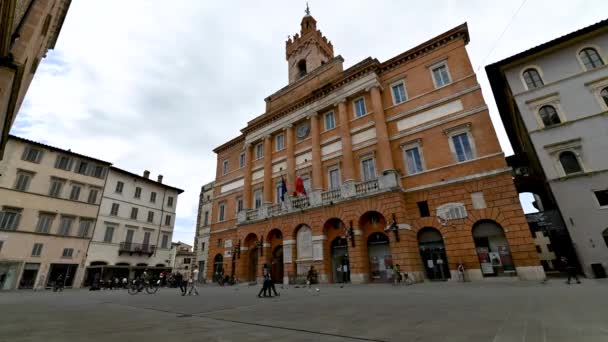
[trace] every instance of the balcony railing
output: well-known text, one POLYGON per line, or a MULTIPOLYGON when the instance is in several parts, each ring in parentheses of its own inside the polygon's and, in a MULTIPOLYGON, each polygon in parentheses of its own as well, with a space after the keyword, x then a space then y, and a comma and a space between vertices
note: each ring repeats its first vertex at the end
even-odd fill
POLYGON ((310 202, 309 197, 303 197, 301 198, 294 198, 291 200, 292 208, 297 209, 304 209, 310 207, 310 202))
POLYGON ((281 203, 277 203, 279 204, 275 204, 268 207, 268 216, 276 216, 282 213, 283 210, 286 209, 285 205, 281 203))
POLYGON ((136 254, 141 254, 139 255, 148 254, 150 257, 154 252, 156 247, 155 245, 135 243, 129 242, 121 242, 119 249, 119 255, 124 254, 122 253, 127 253, 131 255, 136 254))
POLYGON ((374 179, 374 180, 367 181, 360 183, 356 184, 355 187, 356 194, 364 194, 377 191, 379 188, 378 179, 374 179))
POLYGON ((342 197, 341 188, 336 188, 338 189, 334 189, 322 192, 321 195, 322 202, 325 204, 325 203, 334 202, 340 200, 342 197))
POLYGON ((258 217, 258 209, 253 209, 246 212, 246 218, 248 221, 251 220, 256 220, 258 217))

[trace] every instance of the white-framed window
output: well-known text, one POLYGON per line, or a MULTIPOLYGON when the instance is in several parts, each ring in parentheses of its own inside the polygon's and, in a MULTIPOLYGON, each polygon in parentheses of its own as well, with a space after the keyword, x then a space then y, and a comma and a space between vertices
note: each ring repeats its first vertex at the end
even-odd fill
POLYGON ((93 167, 93 172, 92 176, 98 178, 103 179, 105 175, 105 168, 102 166, 97 165, 93 167))
POLYGON ((606 88, 601 89, 599 93, 601 100, 606 108, 608 108, 608 87, 604 87, 606 88))
POLYGON ((218 222, 221 222, 225 220, 225 216, 226 202, 220 202, 218 206, 218 222))
POLYGON ((64 248, 62 254, 62 258, 72 258, 74 249, 72 248, 64 248))
POLYGON ((138 215, 138 208, 136 207, 132 207, 132 209, 131 213, 130 218, 136 220, 138 215))
POLYGON ((245 165, 245 153, 241 153, 239 156, 239 168, 243 168, 245 165))
POLYGON ((40 213, 39 218, 36 229, 36 232, 41 233, 46 233, 48 234, 50 232, 55 215, 46 213, 40 213))
POLYGON ((117 216, 119 211, 119 203, 112 203, 110 214, 112 216, 117 216))
POLYGON ((604 189, 602 190, 598 190, 594 191, 594 195, 598 204, 600 208, 608 208, 608 189, 604 189))
POLYGON ((22 157, 22 161, 23 160, 35 163, 40 163, 41 158, 43 153, 42 154, 42 150, 35 148, 31 146, 26 146, 23 153, 22 157))
POLYGON ((229 161, 228 159, 224 159, 222 163, 222 175, 226 175, 229 171, 229 161))
POLYGON ((51 186, 49 192, 49 196, 54 197, 60 197, 62 188, 65 182, 65 180, 60 179, 51 177, 51 186))
MULTIPOLYGON (((203 225, 206 226, 208 226, 209 220, 209 213, 210 212, 206 211, 204 213, 204 221, 203 225)), ((242 199, 241 198, 241 203, 242 203, 242 199)), ((242 208, 242 204, 241 205, 242 208)))
POLYGON ((405 86, 405 82, 403 80, 396 82, 391 85, 391 92, 394 106, 403 102, 407 101, 407 95, 405 86))
POLYGON ((339 166, 336 165, 329 168, 328 169, 328 181, 329 189, 335 189, 340 188, 341 183, 340 170, 339 166))
POLYGON ((140 187, 136 187, 134 195, 134 198, 138 198, 137 199, 141 198, 141 196, 142 188, 140 187))
POLYGON ((360 98, 355 99, 353 103, 355 116, 357 118, 361 117, 367 114, 365 99, 364 97, 360 97, 360 98))
POLYGON ((414 143, 406 144, 402 146, 403 151, 404 155, 405 164, 408 175, 416 174, 424 171, 424 163, 423 159, 422 150, 419 141, 414 143))
POLYGON ((582 154, 582 138, 576 138, 552 144, 544 146, 544 147, 548 154, 553 158, 557 170, 561 177, 585 172, 582 154))
POLYGON ((13 231, 18 229, 22 209, 15 208, 11 208, 3 207, 0 213, 0 230, 11 230, 13 231))
POLYGON ((527 67, 523 69, 521 76, 524 85, 528 90, 537 88, 542 87, 544 83, 541 72, 540 73, 540 68, 536 67, 527 67))
POLYGON ((89 219, 81 219, 79 224, 78 237, 88 237, 90 232, 93 225, 93 220, 89 219))
POLYGON ((331 112, 325 113, 324 118, 325 131, 335 128, 335 115, 333 111, 329 111, 331 112))
POLYGON ((560 124, 561 120, 555 107, 551 105, 545 105, 541 107, 540 107, 538 111, 538 115, 544 127, 548 127, 560 124))
POLYGON ((578 57, 585 70, 591 70, 599 67, 604 65, 604 62, 597 49, 593 47, 588 46, 581 49, 578 53, 578 57))
POLYGON ((115 192, 117 193, 121 193, 123 192, 124 184, 122 181, 118 181, 116 184, 116 187, 115 192))
POLYGON ((470 128, 470 122, 465 124, 450 128, 449 128, 443 132, 448 136, 450 149, 456 162, 463 162, 477 158, 476 157, 476 150, 473 137, 470 128))
POLYGON ((598 102, 600 106, 601 110, 605 111, 608 110, 608 80, 604 77, 587 83, 585 84, 588 89, 594 96, 598 102))
POLYGON ((71 170, 73 161, 70 157, 63 155, 58 155, 56 160, 55 167, 55 168, 64 170, 69 171, 71 170))
POLYGON ((74 221, 74 217, 66 216, 62 216, 60 221, 59 232, 58 230, 58 235, 66 236, 70 235, 71 229, 74 221))
POLYGON ((377 178, 376 174, 375 163, 375 159, 371 156, 366 156, 361 159, 362 176, 363 180, 364 181, 368 181, 373 180, 377 178))
POLYGON ((260 159, 263 158, 264 154, 263 149, 263 143, 259 143, 255 146, 256 158, 256 159, 260 159))
POLYGON ((78 201, 82 187, 82 185, 78 184, 72 184, 72 188, 70 194, 70 200, 78 201))
POLYGON ((17 175, 17 180, 15 185, 15 189, 18 190, 23 191, 27 191, 29 188, 29 186, 34 175, 34 173, 27 171, 22 170, 18 170, 17 175))
POLYGON ((130 244, 131 243, 133 242, 135 230, 133 229, 128 229, 126 232, 125 242, 130 244))
MULTIPOLYGON (((242 196, 238 196, 236 199, 236 212, 237 214, 241 211, 243 210, 243 200, 242 196)), ((207 218, 208 212, 205 212, 205 227, 207 224, 207 218)))
POLYGON ((254 208, 256 209, 261 207, 263 203, 263 190, 261 189, 256 189, 254 192, 254 208))
POLYGON ((439 88, 447 85, 451 83, 451 80, 447 63, 448 62, 444 61, 430 67, 430 69, 435 88, 439 88))
POLYGON ((285 136, 283 133, 279 133, 281 134, 276 135, 275 139, 276 147, 276 151, 280 151, 284 149, 285 147, 285 136))
POLYGON ((43 247, 43 244, 41 243, 34 243, 32 250, 31 256, 36 257, 42 256, 41 255, 43 247))
POLYGON ((575 152, 568 150, 559 153, 559 161, 565 174, 567 175, 579 173, 583 171, 581 165, 575 152))
POLYGON ((150 240, 152 232, 148 230, 146 230, 145 232, 144 230, 144 235, 142 243, 142 245, 147 246, 150 244, 150 240))
POLYGON ((112 226, 106 226, 106 230, 104 235, 104 239, 103 241, 107 243, 111 243, 113 239, 114 229, 116 229, 112 226))
POLYGON ((534 113, 539 127, 542 128, 558 125, 566 121, 566 118, 561 108, 560 101, 560 95, 557 93, 543 97, 538 99, 526 101, 531 112, 534 113))

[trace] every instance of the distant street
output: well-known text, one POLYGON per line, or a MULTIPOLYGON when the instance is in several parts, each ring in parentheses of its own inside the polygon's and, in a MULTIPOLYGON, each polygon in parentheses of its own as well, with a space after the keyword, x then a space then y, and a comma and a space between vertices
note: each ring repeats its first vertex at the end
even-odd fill
POLYGON ((62 293, 17 291, 0 293, 0 341, 225 341, 496 341, 608 341, 606 294, 608 281, 583 280, 583 284, 567 286, 562 280, 552 280, 546 285, 531 282, 469 283, 465 284, 447 283, 419 284, 407 287, 394 287, 390 285, 360 285, 341 288, 333 285, 321 286, 319 292, 301 288, 278 289, 282 295, 271 299, 255 297, 259 288, 242 285, 234 287, 203 286, 199 297, 178 296, 178 289, 162 289, 155 295, 140 294, 132 296, 125 291, 105 291, 67 290, 62 293))

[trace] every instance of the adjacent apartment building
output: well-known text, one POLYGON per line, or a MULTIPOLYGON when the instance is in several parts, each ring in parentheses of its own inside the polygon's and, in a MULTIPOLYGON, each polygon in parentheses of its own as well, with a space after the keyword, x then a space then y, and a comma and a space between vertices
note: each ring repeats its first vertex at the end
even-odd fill
POLYGON ((0 290, 21 289, 42 289, 53 284, 60 274, 65 278, 66 286, 79 287, 83 278, 87 251, 93 232, 102 197, 103 190, 110 163, 14 136, 10 136, 6 146, 5 157, 0 163, 0 290))
POLYGON ((171 243, 171 261, 170 265, 173 273, 181 273, 184 277, 184 279, 189 279, 190 275, 196 255, 193 251, 191 245, 179 241, 171 243))
POLYGON ((197 265, 199 270, 198 282, 202 282, 206 281, 206 271, 208 266, 208 262, 210 231, 210 227, 212 215, 214 183, 212 182, 202 186, 199 198, 199 203, 196 228, 194 242, 194 246, 193 250, 196 256, 193 260, 192 266, 197 265))
POLYGON ((48 50, 54 48, 72 0, 1 0, 0 5, 0 160, 2 160, 4 151, 9 138, 9 132, 40 62, 45 57, 48 50))
MULTIPOLYGON (((588 276, 604 277, 608 261, 608 65, 608 19, 530 49, 486 67, 488 75, 500 113, 515 154, 510 163, 516 168, 516 180, 519 190, 535 193, 542 204, 536 207, 552 207, 556 204, 569 232, 584 273, 588 276)), ((558 214, 555 221, 561 221, 558 214)))
POLYGON ((210 231, 208 279, 220 271, 244 281, 260 279, 264 265, 269 268, 275 281, 300 282, 313 265, 321 282, 382 282, 391 280, 393 267, 397 264, 413 278, 435 280, 455 279, 458 265, 463 264, 470 279, 477 280, 498 277, 541 279, 545 276, 512 179, 466 50, 470 35, 466 24, 451 29, 386 61, 367 58, 344 70, 342 56, 334 56, 334 45, 317 29, 317 22, 308 12, 301 22, 300 31, 286 41, 288 84, 265 99, 266 111, 249 121, 238 136, 217 147, 217 174, 213 189, 213 206, 210 231))
POLYGON ((155 274, 165 271, 170 271, 171 255, 171 244, 176 215, 177 197, 183 190, 164 184, 162 174, 155 180, 150 179, 150 172, 145 170, 142 176, 111 166, 105 185, 93 236, 88 252, 86 263, 87 271, 86 284, 90 283, 97 275, 103 279, 108 279, 137 276, 145 270, 155 274))

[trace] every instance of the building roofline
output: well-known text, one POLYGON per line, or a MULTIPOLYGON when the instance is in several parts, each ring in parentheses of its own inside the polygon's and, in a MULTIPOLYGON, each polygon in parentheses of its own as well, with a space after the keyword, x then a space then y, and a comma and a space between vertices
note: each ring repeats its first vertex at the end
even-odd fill
POLYGON ((129 175, 130 176, 135 177, 141 180, 146 181, 149 183, 155 184, 155 185, 175 190, 180 194, 184 192, 184 190, 175 187, 162 183, 160 183, 151 179, 143 177, 143 176, 121 169, 111 165, 110 169, 114 171, 129 175))
POLYGON ((24 138, 16 136, 11 134, 8 140, 12 139, 31 144, 58 152, 69 154, 76 156, 80 158, 85 158, 95 162, 104 164, 108 166, 112 165, 112 163, 74 152, 70 150, 67 150, 53 146, 42 143, 24 138))
POLYGON ((242 134, 228 141, 213 149, 213 152, 218 153, 234 146, 240 142, 245 140, 245 136, 246 135, 242 134))
POLYGON ((60 33, 66 18, 69 8, 71 4, 72 0, 65 0, 65 5, 63 9, 62 10, 62 15, 60 21, 57 25, 57 28, 54 35, 50 40, 48 46, 49 49, 54 49, 60 33))

